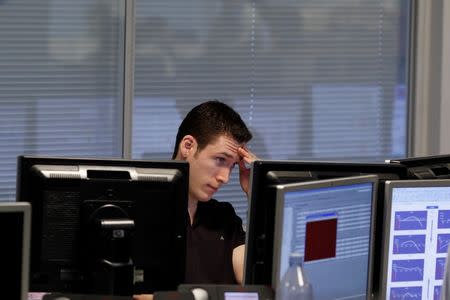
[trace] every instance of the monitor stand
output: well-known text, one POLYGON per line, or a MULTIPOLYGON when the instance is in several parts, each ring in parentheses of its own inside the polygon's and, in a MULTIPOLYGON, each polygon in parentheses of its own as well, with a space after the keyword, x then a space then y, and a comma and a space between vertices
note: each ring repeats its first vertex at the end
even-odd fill
POLYGON ((86 265, 89 278, 90 291, 94 294, 128 296, 133 295, 134 289, 134 265, 131 257, 132 241, 132 237, 135 227, 134 221, 118 206, 109 204, 105 205, 101 205, 101 200, 99 205, 94 205, 95 209, 89 216, 85 233, 87 238, 87 255, 90 259, 88 260, 86 265))

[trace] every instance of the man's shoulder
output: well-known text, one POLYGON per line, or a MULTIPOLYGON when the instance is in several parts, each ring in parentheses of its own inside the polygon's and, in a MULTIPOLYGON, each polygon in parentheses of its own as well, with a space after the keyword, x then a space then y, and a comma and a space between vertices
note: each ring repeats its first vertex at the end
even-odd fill
POLYGON ((237 218, 238 216, 235 211, 233 205, 231 205, 231 203, 223 201, 219 201, 215 199, 210 199, 210 200, 201 204, 202 208, 201 209, 204 214, 208 215, 213 218, 218 218, 218 220, 216 221, 223 220, 228 220, 237 218))
POLYGON ((215 199, 210 199, 209 201, 205 202, 202 203, 202 210, 207 211, 209 215, 234 216, 236 216, 236 213, 231 203, 222 201, 219 201, 215 199))
POLYGON ((236 213, 231 203, 222 201, 219 201, 215 199, 212 199, 207 202, 202 202, 201 214, 205 224, 214 224, 213 227, 218 227, 227 228, 232 231, 238 226, 238 227, 242 226, 242 220, 236 213))

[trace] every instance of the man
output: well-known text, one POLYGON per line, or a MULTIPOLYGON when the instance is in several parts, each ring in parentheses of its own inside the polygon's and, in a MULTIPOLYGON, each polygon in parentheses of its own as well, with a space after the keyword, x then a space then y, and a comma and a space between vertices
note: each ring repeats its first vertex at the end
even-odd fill
POLYGON ((226 104, 218 101, 208 101, 193 108, 186 116, 179 127, 172 159, 185 160, 190 163, 188 211, 191 223, 187 230, 186 283, 226 283, 230 284, 242 282, 243 270, 245 233, 242 228, 242 222, 230 204, 211 199, 214 193, 218 191, 220 187, 228 182, 231 172, 237 163, 239 167, 241 188, 248 194, 249 185, 249 169, 245 166, 253 161, 255 157, 245 146, 252 136, 239 114, 226 104))
MULTIPOLYGON (((236 164, 239 168, 241 189, 247 194, 249 190, 249 176, 250 170, 247 166, 257 157, 246 148, 246 143, 251 139, 252 135, 238 113, 224 103, 217 101, 207 101, 193 108, 186 116, 179 127, 172 159, 188 161, 190 166, 189 183, 188 209, 190 224, 187 229, 187 245, 185 283, 202 283, 229 284, 242 283, 245 246, 245 233, 242 227, 242 221, 236 214, 232 206, 227 202, 219 202, 211 197, 224 185, 228 182, 232 171, 236 164)), ((134 299, 149 299, 136 297, 134 299)))

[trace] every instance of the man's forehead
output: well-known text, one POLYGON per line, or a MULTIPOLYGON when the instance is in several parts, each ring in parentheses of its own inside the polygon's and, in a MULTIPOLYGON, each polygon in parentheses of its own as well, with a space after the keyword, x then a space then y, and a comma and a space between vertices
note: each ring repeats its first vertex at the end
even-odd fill
POLYGON ((241 143, 238 143, 234 138, 227 136, 222 136, 223 141, 228 144, 228 145, 233 146, 237 148, 242 146, 245 144, 241 143))
POLYGON ((245 143, 239 143, 233 138, 227 135, 222 135, 218 136, 209 143, 209 145, 219 146, 225 144, 236 147, 237 148, 245 145, 243 144, 245 143))
POLYGON ((237 142, 232 138, 224 135, 219 137, 211 144, 209 145, 217 151, 237 159, 239 158, 237 151, 238 148, 243 146, 244 145, 237 142))

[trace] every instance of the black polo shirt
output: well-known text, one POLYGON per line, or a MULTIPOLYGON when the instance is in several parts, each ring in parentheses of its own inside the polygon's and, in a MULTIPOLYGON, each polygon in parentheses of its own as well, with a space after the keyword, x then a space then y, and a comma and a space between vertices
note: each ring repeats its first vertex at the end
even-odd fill
POLYGON ((235 284, 236 282, 232 262, 232 253, 235 248, 245 243, 245 233, 242 227, 242 221, 240 217, 236 215, 235 211, 231 204, 227 202, 220 202, 214 199, 212 199, 207 202, 199 202, 192 226, 188 224, 187 233, 186 271, 185 282, 199 284, 203 283, 224 284, 235 284))

